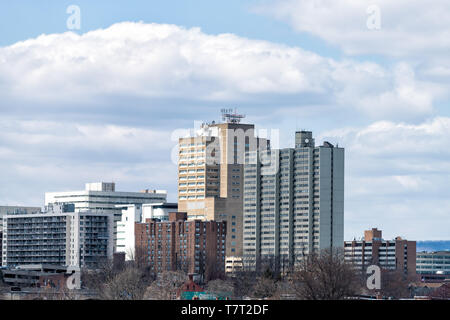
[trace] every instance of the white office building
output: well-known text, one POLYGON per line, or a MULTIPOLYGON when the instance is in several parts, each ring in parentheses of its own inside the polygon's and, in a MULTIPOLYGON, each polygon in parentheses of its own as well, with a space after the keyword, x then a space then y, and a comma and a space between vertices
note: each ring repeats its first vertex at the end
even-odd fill
MULTIPOLYGON (((49 192, 45 193, 45 205, 54 204, 66 204, 71 203, 75 205, 75 210, 93 210, 97 212, 112 213, 116 224, 122 220, 122 209, 116 205, 133 204, 156 203, 165 203, 167 198, 167 191, 159 190, 144 190, 140 192, 120 192, 115 190, 115 183, 97 182, 99 183, 87 183, 85 189, 86 190, 58 192, 49 192)), ((115 226, 114 233, 115 242, 117 238, 117 226, 115 226)))
POLYGON ((428 252, 423 251, 417 253, 416 264, 416 269, 418 274, 422 276, 440 275, 445 278, 450 279, 450 251, 446 251, 428 252))
POLYGON ((178 208, 177 203, 165 203, 161 202, 159 203, 133 204, 117 205, 116 208, 120 208, 122 212, 121 220, 117 224, 116 251, 125 253, 126 260, 134 260, 135 256, 135 223, 145 223, 147 219, 157 219, 161 221, 168 221, 169 216, 169 212, 177 212, 178 208))

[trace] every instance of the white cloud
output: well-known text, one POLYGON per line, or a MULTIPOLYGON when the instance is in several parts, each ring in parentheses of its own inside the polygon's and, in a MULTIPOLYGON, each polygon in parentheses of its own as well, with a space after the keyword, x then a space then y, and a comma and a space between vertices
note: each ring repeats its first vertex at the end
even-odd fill
MULTIPOLYGON (((393 119, 405 119, 412 115, 427 115, 433 113, 433 100, 444 95, 443 88, 439 85, 417 80, 413 68, 405 62, 396 64, 391 73, 387 72, 376 65, 367 64, 366 68, 357 67, 361 68, 353 73, 348 70, 341 72, 338 70, 333 73, 334 77, 343 81, 347 81, 340 91, 336 91, 336 100, 342 105, 352 105, 357 109, 375 118, 380 117, 385 117, 393 119)), ((356 67, 352 65, 352 70, 356 67)))
MULTIPOLYGON (((116 180, 123 191, 141 188, 169 189, 172 198, 176 193, 176 166, 170 162, 172 149, 171 130, 180 127, 180 122, 205 114, 206 106, 231 103, 258 110, 254 118, 269 119, 269 129, 281 125, 272 118, 279 113, 299 114, 302 106, 302 122, 330 120, 329 112, 342 113, 357 121, 359 112, 380 121, 364 128, 345 128, 327 132, 322 136, 347 148, 347 214, 352 230, 363 230, 371 217, 379 217, 379 210, 396 211, 421 220, 426 207, 430 213, 427 219, 444 215, 445 201, 431 198, 433 194, 441 194, 447 185, 450 170, 449 155, 450 118, 441 117, 416 125, 401 122, 415 117, 422 119, 432 115, 434 101, 443 94, 441 84, 423 81, 413 63, 398 63, 392 67, 346 59, 337 61, 294 47, 243 38, 232 34, 208 35, 196 28, 186 29, 172 25, 133 23, 119 23, 108 28, 79 35, 72 33, 45 35, 0 49, 0 170, 4 183, 0 187, 0 203, 40 205, 44 191, 82 188, 85 182, 99 180, 116 180), (119 120, 110 125, 108 116, 115 113, 119 120), (411 197, 425 199, 417 206, 411 197), (323 107, 322 113, 310 110, 323 107)), ((403 227, 411 229, 414 219, 403 227)), ((340 127, 341 123, 333 123, 332 128, 340 127)), ((434 73, 445 74, 445 68, 434 73)))
POLYGON ((73 98, 79 94, 86 96, 111 92, 142 95, 147 97, 164 96, 196 97, 200 99, 225 99, 245 93, 274 92, 288 93, 302 91, 320 91, 324 75, 320 73, 314 77, 312 70, 327 69, 327 61, 316 55, 297 48, 291 48, 262 41, 258 41, 241 38, 231 34, 212 36, 202 33, 199 28, 186 29, 173 25, 133 23, 118 23, 106 29, 93 31, 80 35, 69 32, 55 35, 43 35, 35 39, 24 41, 0 50, 3 77, 18 93, 24 90, 38 97, 47 98, 63 93, 69 98, 73 98))
POLYGON ((450 149, 445 147, 450 144, 450 118, 446 117, 437 117, 417 125, 400 122, 384 121, 376 122, 364 128, 350 128, 338 129, 323 133, 321 135, 323 139, 332 138, 337 139, 353 151, 370 155, 375 156, 387 155, 391 156, 416 156, 433 157, 440 156, 437 159, 450 155, 450 149))
MULTIPOLYGON (((70 154, 81 156, 85 153, 101 154, 106 155, 113 153, 122 158, 126 158, 133 153, 138 153, 143 150, 158 152, 169 150, 174 142, 170 142, 170 131, 159 131, 147 129, 104 124, 99 125, 72 123, 65 121, 56 122, 48 121, 16 120, 6 119, 8 120, 0 120, 0 126, 4 129, 0 133, 0 140, 4 148, 11 151, 20 152, 25 155, 38 151, 44 156, 54 157, 70 154)), ((2 157, 7 158, 3 153, 2 157)))
POLYGON ((376 122, 366 127, 338 129, 322 133, 318 140, 337 141, 346 148, 346 171, 347 175, 346 190, 346 238, 357 236, 354 231, 380 226, 388 230, 388 234, 393 237, 397 234, 418 238, 447 239, 450 225, 450 212, 448 200, 448 183, 450 179, 450 148, 450 117, 437 117, 428 121, 415 125, 385 121, 376 122), (432 228, 432 235, 426 228, 432 228))
POLYGON ((450 26, 448 22, 450 18, 450 2, 446 0, 435 0, 431 2, 420 0, 385 0, 369 1, 347 0, 281 0, 259 6, 257 10, 289 23, 299 32, 307 32, 317 36, 332 44, 342 48, 346 54, 379 54, 398 57, 413 56, 417 58, 424 54, 431 54, 441 56, 447 56, 450 49, 450 26), (381 26, 379 30, 367 28, 367 21, 373 14, 372 10, 368 12, 369 6, 375 6, 379 9, 381 26))
POLYGON ((100 181, 117 181, 119 190, 132 190, 139 186, 137 191, 145 188, 154 189, 169 189, 172 201, 176 194, 176 165, 170 161, 170 152, 176 143, 170 140, 170 131, 158 131, 149 129, 112 125, 98 125, 64 122, 13 120, 0 120, 0 146, 0 170, 3 182, 0 187, 0 204, 17 204, 42 205, 44 192, 72 189, 82 189, 85 182, 100 181))
POLYGON ((59 112, 70 106, 74 113, 88 113, 93 112, 87 106, 104 104, 107 112, 112 112, 107 107, 117 103, 117 97, 123 96, 131 112, 135 111, 132 98, 145 100, 148 109, 154 110, 160 101, 179 99, 168 108, 179 107, 179 101, 194 103, 241 102, 265 103, 269 99, 285 97, 292 103, 301 104, 305 97, 312 96, 315 104, 336 104, 347 109, 356 110, 376 118, 387 116, 401 119, 426 115, 432 112, 434 99, 442 93, 439 85, 417 81, 411 66, 404 63, 391 70, 370 62, 359 62, 350 60, 336 61, 299 48, 263 41, 247 39, 231 34, 207 35, 197 28, 187 29, 173 25, 134 23, 113 24, 110 28, 92 31, 81 35, 69 32, 61 34, 44 35, 0 49, 1 111, 12 112, 25 106, 39 106, 43 110, 50 108, 52 113, 59 112))

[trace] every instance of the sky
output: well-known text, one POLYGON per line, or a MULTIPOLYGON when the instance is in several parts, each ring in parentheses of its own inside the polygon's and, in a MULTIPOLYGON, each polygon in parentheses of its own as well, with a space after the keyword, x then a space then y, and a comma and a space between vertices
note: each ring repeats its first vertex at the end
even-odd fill
POLYGON ((0 205, 43 205, 45 192, 83 189, 86 182, 115 181, 117 191, 135 191, 149 188, 168 190, 169 200, 176 201, 177 171, 172 155, 176 152, 177 134, 203 121, 220 121, 220 108, 235 108, 259 129, 280 130, 280 147, 293 147, 295 130, 313 130, 317 142, 330 141, 346 148, 345 203, 345 240, 359 238, 367 228, 378 227, 388 239, 398 235, 413 240, 450 240, 450 206, 449 189, 450 167, 450 103, 449 91, 450 69, 450 2, 443 0, 429 2, 422 0, 283 0, 211 1, 201 0, 137 1, 100 1, 22 0, 0 3, 0 183, 0 205))

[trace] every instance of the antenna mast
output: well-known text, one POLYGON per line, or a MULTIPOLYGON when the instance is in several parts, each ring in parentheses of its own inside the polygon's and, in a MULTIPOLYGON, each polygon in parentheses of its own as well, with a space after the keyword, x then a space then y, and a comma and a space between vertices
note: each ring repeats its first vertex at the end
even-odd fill
POLYGON ((241 119, 245 118, 245 115, 239 114, 237 112, 235 108, 233 112, 233 109, 221 109, 222 116, 222 120, 227 123, 230 123, 237 124, 241 122, 241 119))

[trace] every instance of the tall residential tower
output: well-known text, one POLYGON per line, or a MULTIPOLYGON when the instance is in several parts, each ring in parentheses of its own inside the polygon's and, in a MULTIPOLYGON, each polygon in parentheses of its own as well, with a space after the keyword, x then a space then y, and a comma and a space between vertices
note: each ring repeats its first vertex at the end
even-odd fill
POLYGON ((343 247, 344 243, 344 150, 325 141, 322 146, 316 147, 311 131, 296 132, 295 141, 295 148, 275 149, 265 152, 247 152, 244 170, 244 231, 243 238, 245 263, 252 265, 265 258, 278 258, 284 263, 294 263, 306 254, 319 251, 326 248, 343 247))
POLYGON ((265 150, 269 148, 269 140, 255 137, 254 125, 240 123, 243 116, 229 110, 222 110, 224 123, 204 123, 195 136, 180 138, 179 143, 178 182, 178 195, 179 211, 187 213, 189 219, 213 220, 218 221, 227 221, 228 230, 227 235, 227 257, 242 257, 243 189, 243 171, 245 152, 254 151, 260 149, 265 150))

